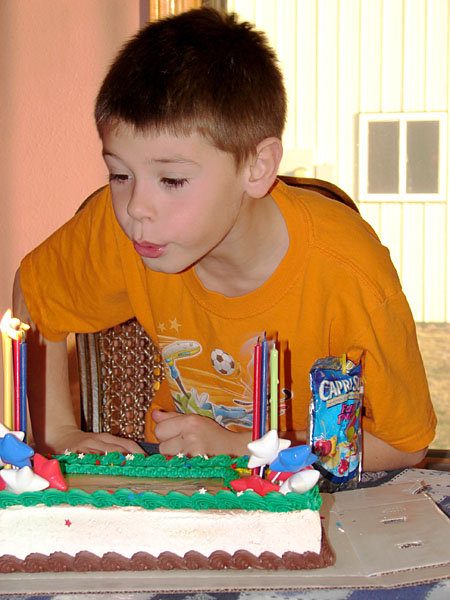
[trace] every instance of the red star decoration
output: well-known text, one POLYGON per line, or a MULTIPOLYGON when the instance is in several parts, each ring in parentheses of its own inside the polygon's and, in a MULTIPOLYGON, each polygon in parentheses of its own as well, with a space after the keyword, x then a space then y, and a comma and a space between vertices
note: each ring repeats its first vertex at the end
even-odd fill
POLYGON ((48 481, 50 485, 50 488, 54 488, 63 491, 67 490, 67 485, 61 472, 59 462, 55 459, 47 460, 45 457, 35 452, 33 465, 34 467, 34 472, 48 481))
POLYGON ((255 491, 258 495, 264 496, 268 493, 274 491, 279 491, 279 486, 269 481, 264 480, 260 476, 256 475, 252 475, 252 476, 245 478, 233 480, 230 482, 230 486, 236 491, 240 491, 251 490, 255 491))
POLYGON ((65 522, 65 526, 70 527, 72 524, 70 520, 71 519, 66 519, 65 522))
POLYGON ((0 491, 5 489, 6 488, 6 484, 4 480, 3 480, 1 476, 0 477, 0 491))

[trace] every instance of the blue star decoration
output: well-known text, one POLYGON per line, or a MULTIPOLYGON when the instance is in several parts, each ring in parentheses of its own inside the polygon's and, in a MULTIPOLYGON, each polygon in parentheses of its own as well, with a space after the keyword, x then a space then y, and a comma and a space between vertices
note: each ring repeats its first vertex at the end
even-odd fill
POLYGON ((281 472, 290 472, 295 473, 313 464, 317 459, 316 455, 311 452, 310 446, 306 445, 302 445, 300 446, 296 446, 280 451, 277 458, 270 464, 270 470, 281 472))
POLYGON ((9 433, 2 438, 0 438, 0 457, 3 463, 10 464, 20 468, 26 466, 30 467, 31 465, 30 457, 33 456, 34 452, 32 448, 17 438, 13 434, 9 433))

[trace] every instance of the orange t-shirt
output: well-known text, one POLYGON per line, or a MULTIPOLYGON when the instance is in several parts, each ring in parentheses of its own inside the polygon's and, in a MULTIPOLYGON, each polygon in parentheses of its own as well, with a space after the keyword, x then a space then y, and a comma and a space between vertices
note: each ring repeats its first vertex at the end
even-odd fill
MULTIPOLYGON (((193 268, 179 274, 158 273, 147 269, 114 218, 109 188, 24 259, 21 266, 21 282, 27 305, 34 320, 45 337, 51 340, 63 339, 68 332, 92 332, 111 326, 135 316, 160 348, 167 368, 167 381, 153 401, 153 407, 208 416, 233 431, 252 427, 253 347, 265 331, 268 340, 277 340, 280 356, 280 430, 304 430, 307 426, 310 395, 308 373, 317 358, 346 355, 357 364, 364 353, 365 406, 364 429, 402 451, 417 451, 433 440, 436 423, 411 313, 387 249, 383 247, 371 228, 357 213, 333 200, 277 182, 271 193, 286 220, 290 241, 289 250, 274 274, 260 288, 245 296, 230 298, 204 289, 193 268)), ((149 419, 147 434, 148 441, 155 441, 149 419)))

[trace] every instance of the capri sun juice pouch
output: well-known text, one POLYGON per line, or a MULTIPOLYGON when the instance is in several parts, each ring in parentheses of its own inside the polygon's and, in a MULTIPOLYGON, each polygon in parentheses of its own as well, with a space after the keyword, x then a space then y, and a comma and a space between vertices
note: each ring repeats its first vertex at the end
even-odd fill
POLYGON ((364 391, 361 362, 357 365, 344 358, 329 357, 316 360, 310 372, 310 386, 312 394, 309 413, 309 444, 318 458, 313 467, 319 470, 322 476, 319 484, 321 491, 328 492, 356 488, 360 480, 362 460, 361 416, 364 391))

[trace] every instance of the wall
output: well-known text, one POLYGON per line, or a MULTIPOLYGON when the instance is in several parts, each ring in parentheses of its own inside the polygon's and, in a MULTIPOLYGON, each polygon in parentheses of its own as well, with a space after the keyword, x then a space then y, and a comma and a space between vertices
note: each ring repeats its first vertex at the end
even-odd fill
POLYGON ((283 142, 285 149, 281 172, 327 179, 337 184, 359 203, 362 214, 369 221, 391 253, 416 320, 422 322, 450 322, 450 212, 449 208, 450 170, 448 166, 449 147, 450 73, 450 0, 228 0, 228 7, 266 32, 279 57, 284 73, 290 103, 288 120, 283 142), (448 116, 441 132, 440 147, 442 158, 448 158, 441 171, 442 197, 438 198, 426 194, 403 196, 394 201, 359 199, 358 161, 362 162, 358 145, 358 116, 364 113, 433 113, 438 111, 448 116))
POLYGON ((15 271, 22 257, 72 215, 86 195, 106 183, 106 171, 100 154, 101 150, 92 115, 96 92, 111 61, 120 47, 139 28, 140 2, 136 0, 0 0, 0 173, 0 317, 11 304, 11 290, 15 271))

